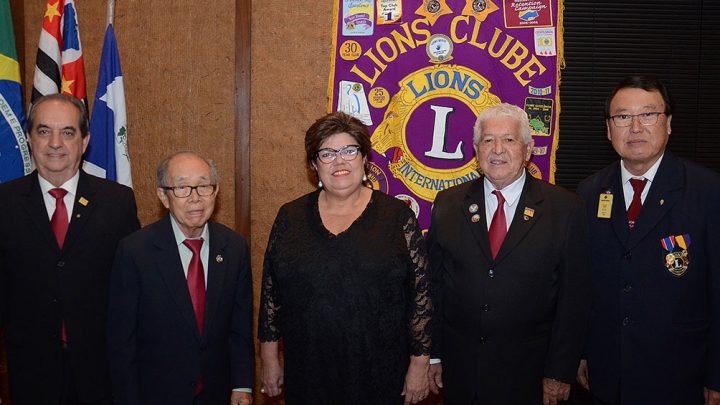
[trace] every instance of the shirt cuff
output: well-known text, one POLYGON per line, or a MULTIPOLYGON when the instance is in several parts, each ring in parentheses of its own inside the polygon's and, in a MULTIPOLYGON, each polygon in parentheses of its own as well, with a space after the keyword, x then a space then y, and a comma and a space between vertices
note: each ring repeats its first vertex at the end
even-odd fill
POLYGON ((236 388, 231 391, 235 392, 239 392, 252 393, 252 389, 250 388, 236 388))
POLYGON ((431 365, 435 364, 439 364, 441 363, 441 359, 437 358, 432 358, 429 360, 429 364, 431 365))

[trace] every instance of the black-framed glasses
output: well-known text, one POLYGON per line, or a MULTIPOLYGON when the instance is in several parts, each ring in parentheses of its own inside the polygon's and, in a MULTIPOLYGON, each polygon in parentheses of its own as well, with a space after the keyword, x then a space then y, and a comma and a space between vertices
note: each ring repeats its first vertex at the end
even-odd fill
POLYGON ((627 127, 631 126, 634 118, 637 118, 641 125, 646 126, 650 126, 655 125, 658 121, 659 116, 665 114, 664 112, 644 112, 646 113, 634 114, 620 114, 609 117, 613 122, 616 127, 627 127))
POLYGON ((338 149, 326 148, 321 149, 317 152, 317 156, 320 161, 327 164, 332 162, 336 159, 338 155, 342 156, 343 160, 348 161, 353 161, 357 156, 361 145, 347 145, 338 149))
POLYGON ((160 188, 167 190, 172 190, 173 195, 178 198, 186 198, 190 196, 194 189, 199 196, 209 196, 213 194, 217 188, 217 184, 206 184, 208 185, 186 186, 180 186, 172 187, 164 186, 160 188))

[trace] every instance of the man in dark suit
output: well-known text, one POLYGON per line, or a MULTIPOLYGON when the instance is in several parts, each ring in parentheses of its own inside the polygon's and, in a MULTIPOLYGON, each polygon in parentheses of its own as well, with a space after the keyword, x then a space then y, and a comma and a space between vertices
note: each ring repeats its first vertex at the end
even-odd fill
POLYGON ((61 404, 110 404, 110 385, 107 366, 105 331, 108 279, 118 241, 140 227, 132 189, 87 174, 79 168, 90 138, 85 107, 80 101, 68 96, 55 94, 41 98, 33 106, 28 117, 28 141, 37 170, 22 178, 0 185, 0 316, 5 327, 11 397, 14 405, 61 404))
POLYGON ((111 278, 108 322, 109 350, 113 387, 116 403, 124 405, 145 404, 246 405, 251 403, 254 371, 254 346, 251 338, 252 286, 247 244, 238 234, 220 224, 208 221, 213 212, 218 191, 218 174, 213 163, 191 152, 181 152, 167 158, 159 165, 157 173, 157 195, 169 212, 165 217, 123 240, 120 244, 111 278))
POLYGON ((609 139, 621 159, 581 183, 579 192, 586 202, 592 240, 593 306, 588 345, 578 373, 578 381, 591 391, 596 404, 640 404, 669 405, 720 404, 720 257, 720 178, 718 174, 677 157, 666 148, 671 129, 672 103, 666 87, 654 77, 633 76, 624 80, 613 90, 606 104, 606 121, 609 139))
POLYGON ((533 178, 524 168, 532 153, 532 143, 527 114, 515 105, 503 104, 485 109, 479 114, 475 127, 474 147, 484 177, 440 192, 435 199, 428 241, 434 283, 437 327, 433 337, 433 357, 441 358, 441 364, 433 359, 430 371, 431 388, 436 392, 444 384, 445 403, 449 405, 555 404, 558 400, 567 399, 581 353, 589 308, 589 271, 587 262, 586 225, 582 203, 578 197, 562 189, 533 178))

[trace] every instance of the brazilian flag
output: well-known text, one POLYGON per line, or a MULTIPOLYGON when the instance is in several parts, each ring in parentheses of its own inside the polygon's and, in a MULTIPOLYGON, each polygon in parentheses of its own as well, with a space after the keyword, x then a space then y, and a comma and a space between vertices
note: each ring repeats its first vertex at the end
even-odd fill
POLYGON ((8 0, 0 0, 0 183, 20 177, 33 171, 29 150, 24 132, 25 122, 22 105, 22 94, 20 78, 20 73, 13 29, 13 23, 8 0))

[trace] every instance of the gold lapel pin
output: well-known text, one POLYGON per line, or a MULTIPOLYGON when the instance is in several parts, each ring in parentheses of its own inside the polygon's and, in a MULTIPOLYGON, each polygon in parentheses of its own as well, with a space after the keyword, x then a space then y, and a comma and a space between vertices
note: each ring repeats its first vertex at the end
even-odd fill
POLYGON ((476 214, 471 217, 471 221, 474 223, 476 223, 480 221, 480 215, 476 214))
POLYGON ((78 201, 81 205, 86 206, 89 202, 88 200, 83 197, 80 197, 78 201))
POLYGON ((215 259, 217 263, 222 263, 224 259, 222 255, 217 255, 215 259))
POLYGON ((525 221, 527 221, 534 216, 534 209, 527 207, 524 208, 523 217, 525 221))

